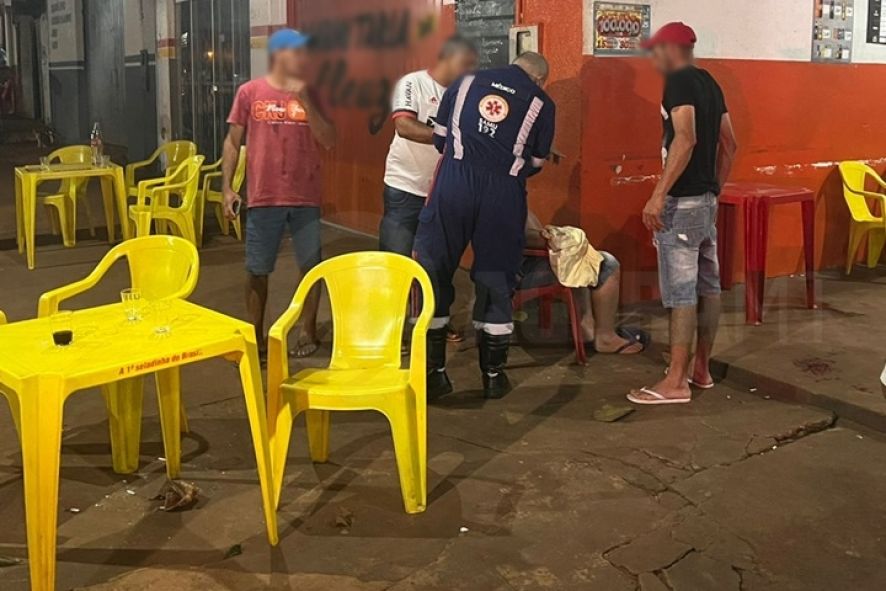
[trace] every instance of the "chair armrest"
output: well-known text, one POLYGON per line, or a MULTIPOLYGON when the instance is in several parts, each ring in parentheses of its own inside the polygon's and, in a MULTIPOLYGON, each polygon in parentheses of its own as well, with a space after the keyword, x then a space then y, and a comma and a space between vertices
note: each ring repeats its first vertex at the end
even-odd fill
POLYGON ((427 370, 427 332, 434 315, 436 305, 432 285, 426 274, 415 277, 422 291, 423 308, 413 328, 409 370, 410 374, 409 381, 414 391, 426 394, 427 370))
POLYGON ((56 289, 45 293, 40 297, 38 305, 38 318, 44 318, 52 315, 58 312, 61 303, 85 292, 97 285, 102 278, 113 263, 118 257, 105 257, 87 277, 79 281, 56 289))
POLYGON ((161 187, 166 181, 165 177, 141 181, 138 185, 137 205, 142 206, 146 205, 148 197, 153 197, 157 189, 161 188, 165 189, 167 187, 161 187))
MULTIPOLYGON (((886 200, 886 194, 873 192, 864 190, 858 190, 848 187, 844 182, 844 186, 851 192, 855 194, 870 198, 881 200, 886 200)), ((886 185, 883 186, 886 188, 886 185)))
POLYGON ((205 165, 200 168, 201 172, 206 173, 217 171, 222 166, 223 159, 219 159, 219 160, 213 163, 205 165))
POLYGON ((268 339, 268 388, 278 388, 289 376, 289 372, 287 348, 287 338, 293 327, 299 319, 303 309, 303 301, 294 301, 291 305, 273 325, 270 329, 268 339))
POLYGON ((203 188, 204 196, 211 190, 211 186, 212 182, 216 179, 220 179, 224 176, 222 172, 212 172, 204 175, 204 181, 203 188))
POLYGON ((156 152, 148 158, 149 159, 128 164, 125 168, 126 185, 131 187, 136 185, 135 174, 137 169, 146 167, 152 165, 160 155, 156 152))

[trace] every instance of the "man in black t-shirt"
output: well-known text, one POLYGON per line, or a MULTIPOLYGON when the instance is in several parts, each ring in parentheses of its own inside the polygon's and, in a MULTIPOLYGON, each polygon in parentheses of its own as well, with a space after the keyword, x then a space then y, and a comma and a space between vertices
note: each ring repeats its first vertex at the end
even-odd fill
POLYGON ((730 173, 737 146, 732 125, 722 90, 711 74, 694 65, 695 32, 684 23, 670 23, 658 31, 646 44, 654 65, 666 79, 661 110, 664 128, 663 148, 664 172, 643 212, 643 224, 654 233, 654 242, 658 252, 660 284, 663 304, 670 312, 671 362, 666 378, 654 386, 633 391, 627 398, 637 404, 673 404, 691 402, 691 385, 705 390, 714 386, 709 367, 710 356, 718 326, 720 311, 720 282, 717 252, 717 198, 730 173), (692 345, 697 333, 698 342, 693 360, 692 345))

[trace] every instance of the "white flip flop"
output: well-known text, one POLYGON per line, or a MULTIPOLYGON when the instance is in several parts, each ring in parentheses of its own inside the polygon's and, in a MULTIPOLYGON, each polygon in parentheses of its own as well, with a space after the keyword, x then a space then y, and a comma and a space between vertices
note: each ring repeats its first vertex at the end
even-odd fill
MULTIPOLYGON (((717 384, 713 382, 709 384, 701 384, 694 381, 694 380, 690 378, 686 380, 690 385, 703 390, 708 390, 713 389, 717 384)), ((669 367, 666 367, 664 371, 664 375, 668 375, 669 371, 669 367)))
POLYGON ((682 404, 690 403, 692 399, 690 398, 667 398, 660 394, 648 388, 644 387, 639 390, 639 393, 645 394, 654 398, 654 400, 649 400, 641 398, 631 393, 627 395, 627 399, 634 404, 643 405, 659 405, 682 404))

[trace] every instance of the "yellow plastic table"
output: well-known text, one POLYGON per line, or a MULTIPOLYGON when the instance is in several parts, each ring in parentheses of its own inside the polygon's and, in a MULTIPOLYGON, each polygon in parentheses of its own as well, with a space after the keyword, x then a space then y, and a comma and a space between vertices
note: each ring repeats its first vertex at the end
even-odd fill
POLYGON ((72 321, 74 340, 67 348, 53 345, 51 319, 39 319, 0 326, 0 389, 8 398, 15 421, 20 431, 23 463, 24 494, 31 589, 37 591, 54 591, 61 435, 64 402, 73 392, 126 378, 152 373, 159 373, 158 389, 163 427, 168 476, 176 478, 180 467, 179 402, 179 371, 181 366, 221 356, 238 361, 256 457, 268 537, 271 544, 277 544, 278 538, 271 473, 267 419, 254 326, 182 300, 169 300, 170 332, 158 336, 150 313, 139 323, 127 323, 121 303, 74 312, 72 321))
POLYGON ((101 182, 109 241, 113 243, 115 239, 114 222, 114 206, 121 221, 121 230, 124 240, 130 238, 127 207, 127 193, 123 168, 113 163, 107 166, 92 166, 81 164, 52 164, 47 168, 36 164, 15 168, 15 190, 17 221, 17 241, 19 253, 27 252, 28 269, 35 269, 35 223, 37 203, 37 187, 41 182, 69 179, 99 178, 101 182))

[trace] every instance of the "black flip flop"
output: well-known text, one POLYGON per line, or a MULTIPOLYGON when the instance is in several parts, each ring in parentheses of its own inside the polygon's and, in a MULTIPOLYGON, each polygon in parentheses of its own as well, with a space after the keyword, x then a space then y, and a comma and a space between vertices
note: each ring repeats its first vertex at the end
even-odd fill
POLYGON ((630 341, 615 353, 620 354, 625 350, 637 343, 641 343, 642 347, 639 353, 643 352, 648 348, 651 343, 651 337, 648 332, 638 328, 624 326, 616 328, 616 334, 622 338, 630 341))

